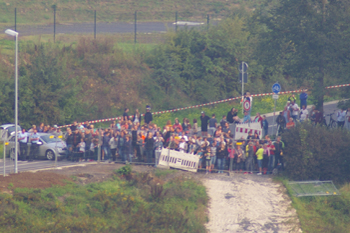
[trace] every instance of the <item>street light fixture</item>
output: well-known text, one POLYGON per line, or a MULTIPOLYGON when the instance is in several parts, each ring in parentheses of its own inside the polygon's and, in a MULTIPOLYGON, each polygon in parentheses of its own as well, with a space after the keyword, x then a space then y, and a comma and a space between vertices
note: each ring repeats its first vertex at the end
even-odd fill
POLYGON ((18 169, 17 165, 18 159, 18 142, 17 144, 18 138, 18 37, 19 33, 13 30, 9 29, 8 28, 5 32, 7 35, 15 37, 15 157, 15 173, 18 173, 18 169))

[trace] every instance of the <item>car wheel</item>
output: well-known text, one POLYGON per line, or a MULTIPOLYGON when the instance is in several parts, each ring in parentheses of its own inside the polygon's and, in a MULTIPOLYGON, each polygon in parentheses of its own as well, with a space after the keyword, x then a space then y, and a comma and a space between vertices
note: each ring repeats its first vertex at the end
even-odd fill
POLYGON ((55 159, 55 155, 53 151, 51 150, 47 150, 46 153, 46 158, 49 160, 54 160, 55 159))

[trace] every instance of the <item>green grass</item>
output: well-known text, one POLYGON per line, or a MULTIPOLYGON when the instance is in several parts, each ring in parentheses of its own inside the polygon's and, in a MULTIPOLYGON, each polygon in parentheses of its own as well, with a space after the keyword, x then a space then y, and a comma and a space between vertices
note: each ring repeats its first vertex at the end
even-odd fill
POLYGON ((7 1, 0 1, 0 24, 9 24, 13 25, 14 21, 14 8, 17 7, 17 24, 47 24, 53 22, 53 10, 52 6, 56 4, 56 19, 58 23, 87 22, 93 22, 94 18, 94 10, 97 10, 97 22, 106 22, 125 21, 129 22, 134 20, 134 12, 137 11, 139 15, 137 17, 139 21, 175 21, 175 12, 178 11, 178 20, 196 20, 206 22, 206 14, 211 14, 213 19, 217 19, 231 14, 233 9, 238 9, 241 4, 250 8, 256 7, 260 0, 229 2, 225 0, 179 0, 175 1, 167 0, 150 0, 130 1, 114 0, 116 1, 102 0, 95 1, 85 0, 63 0, 58 2, 53 0, 45 1, 31 1, 11 0, 7 1))
POLYGON ((136 175, 134 180, 127 181, 115 176, 113 180, 97 183, 88 184, 84 186, 69 182, 63 187, 53 187, 45 189, 15 189, 13 195, 0 194, 0 232, 108 232, 205 232, 204 223, 208 220, 205 211, 208 199, 204 186, 193 180, 175 179, 163 185, 151 186, 151 193, 145 184, 136 178, 141 176, 136 175))
POLYGON ((350 224, 350 184, 346 184, 342 186, 339 190, 341 195, 337 196, 325 196, 303 197, 298 198, 298 197, 293 196, 293 192, 292 188, 288 185, 288 181, 284 179, 280 179, 286 187, 288 193, 291 198, 293 207, 296 209, 301 225, 302 231, 305 232, 324 232, 345 233, 349 232, 350 224))

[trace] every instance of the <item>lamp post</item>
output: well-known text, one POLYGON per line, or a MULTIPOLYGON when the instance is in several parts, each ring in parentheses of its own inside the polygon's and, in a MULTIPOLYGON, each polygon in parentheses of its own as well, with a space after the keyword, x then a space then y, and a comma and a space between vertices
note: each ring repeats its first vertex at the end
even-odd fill
POLYGON ((18 35, 19 33, 13 30, 9 29, 8 29, 4 32, 8 35, 15 37, 15 166, 15 173, 18 173, 18 169, 17 165, 18 159, 18 116, 18 35))

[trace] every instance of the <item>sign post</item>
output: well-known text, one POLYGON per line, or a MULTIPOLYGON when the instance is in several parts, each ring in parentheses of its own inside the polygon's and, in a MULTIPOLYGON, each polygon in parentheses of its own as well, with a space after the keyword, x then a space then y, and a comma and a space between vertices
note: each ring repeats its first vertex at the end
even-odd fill
MULTIPOLYGON (((280 83, 279 85, 277 81, 274 85, 273 83, 272 89, 273 93, 276 93, 272 96, 274 100, 274 108, 273 121, 272 125, 273 124, 275 123, 275 119, 276 103, 279 96, 278 95, 281 89, 280 83)), ((272 136, 274 133, 274 127, 272 127, 272 136)), ((277 132, 276 133, 277 135, 277 132)))
POLYGON ((242 91, 242 115, 244 112, 244 102, 243 104, 244 100, 244 83, 247 83, 247 72, 248 64, 244 62, 242 62, 240 68, 239 68, 241 75, 242 91))

